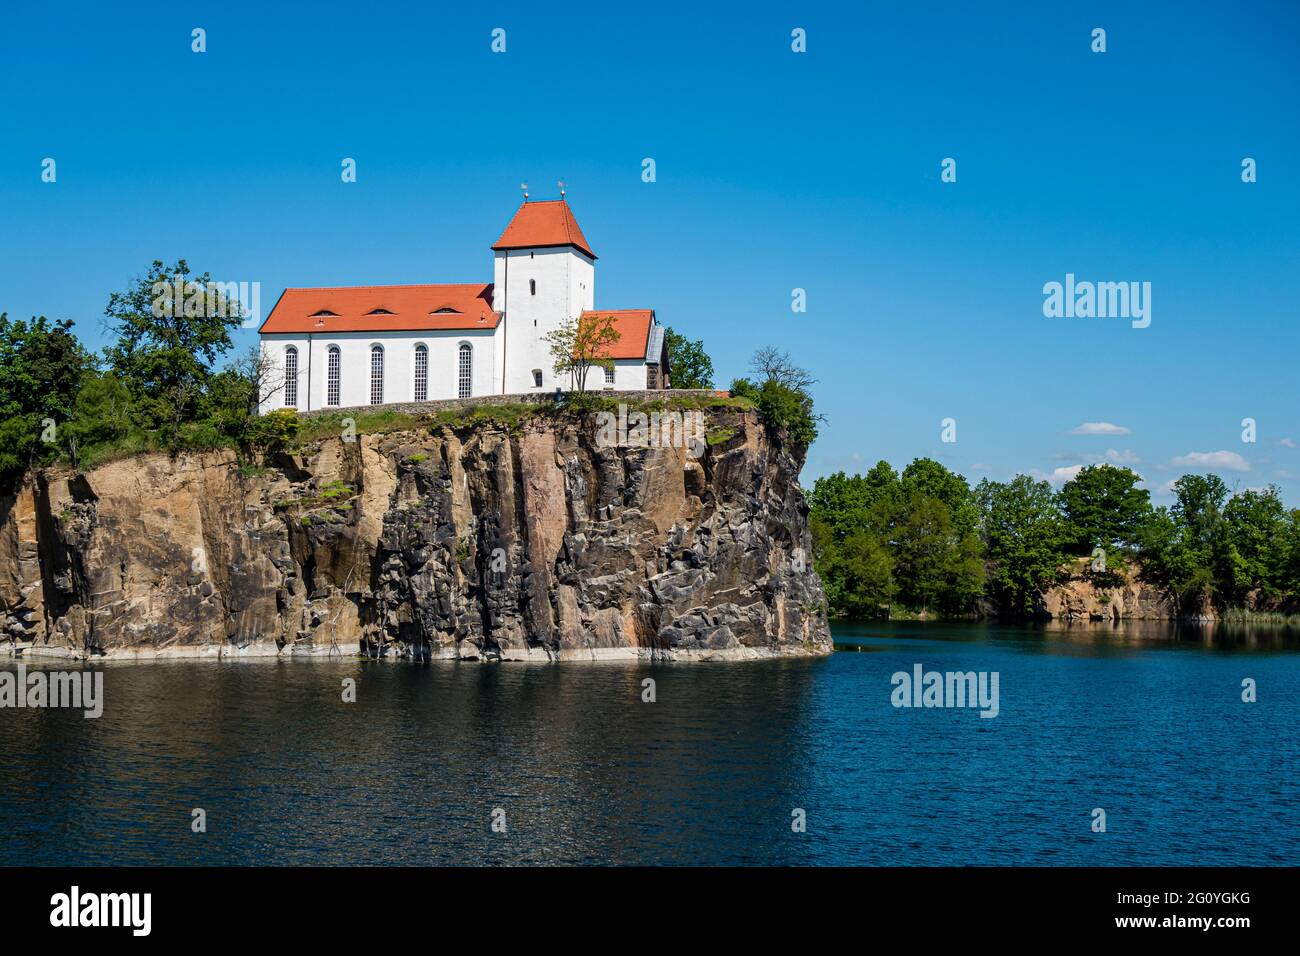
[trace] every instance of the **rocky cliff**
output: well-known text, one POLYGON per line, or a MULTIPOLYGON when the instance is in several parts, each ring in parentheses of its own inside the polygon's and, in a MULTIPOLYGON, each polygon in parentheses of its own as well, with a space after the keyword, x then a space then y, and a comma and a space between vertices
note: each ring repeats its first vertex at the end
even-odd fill
POLYGON ((488 660, 641 659, 727 659, 830 652, 825 596, 810 563, 806 503, 797 482, 801 456, 767 431, 752 410, 707 409, 708 442, 694 447, 641 447, 599 441, 593 415, 537 415, 518 423, 412 427, 407 431, 325 438, 255 469, 241 468, 233 452, 139 455, 80 474, 52 472, 33 476, 18 493, 0 501, 0 650, 33 655, 188 656, 248 654, 347 654, 488 660))
POLYGON ((1173 620, 1181 617, 1193 619, 1212 619, 1214 609, 1207 603, 1204 609, 1185 610, 1181 615, 1171 596, 1141 579, 1138 568, 1132 567, 1100 580, 1088 574, 1086 560, 1076 563, 1067 580, 1047 590, 1042 597, 1041 614, 1059 620, 1117 621, 1122 619, 1141 620, 1173 620))

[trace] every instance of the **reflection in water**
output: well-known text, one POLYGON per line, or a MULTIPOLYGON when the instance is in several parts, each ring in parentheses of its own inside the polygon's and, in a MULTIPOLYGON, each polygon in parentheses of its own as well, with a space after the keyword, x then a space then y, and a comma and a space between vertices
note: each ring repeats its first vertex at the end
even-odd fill
POLYGON ((0 863, 357 864, 361 863, 984 864, 1295 863, 1299 855, 1296 723, 1300 686, 1294 642, 1265 629, 1176 629, 1160 624, 1046 626, 869 624, 836 627, 841 652, 828 659, 703 665, 284 662, 105 664, 105 716, 86 721, 80 711, 0 710, 0 863), (999 671, 1002 713, 990 721, 969 710, 896 710, 889 704, 890 674, 917 664, 941 670, 999 671), (1242 704, 1239 685, 1246 676, 1258 682, 1259 702, 1242 704), (1091 834, 1090 812, 1106 808, 1110 831, 1091 834), (207 833, 190 832, 191 809, 207 810, 207 833), (794 808, 807 810, 807 833, 789 829, 794 808), (341 682, 357 679, 357 703, 343 703, 341 682), (507 832, 491 831, 493 809, 505 810, 507 832), (654 703, 642 702, 643 679, 656 681, 654 703))
POLYGON ((968 642, 975 640, 1018 642, 1026 649, 1035 644, 1042 644, 1044 650, 1055 646, 1079 649, 1087 647, 1140 647, 1153 650, 1192 646, 1221 649, 1300 650, 1300 630, 1288 624, 1276 625, 1266 623, 1182 622, 1127 620, 1115 622, 1070 622, 1053 620, 1021 624, 957 624, 910 622, 864 622, 839 624, 834 628, 837 645, 843 649, 857 650, 863 639, 875 636, 968 642))

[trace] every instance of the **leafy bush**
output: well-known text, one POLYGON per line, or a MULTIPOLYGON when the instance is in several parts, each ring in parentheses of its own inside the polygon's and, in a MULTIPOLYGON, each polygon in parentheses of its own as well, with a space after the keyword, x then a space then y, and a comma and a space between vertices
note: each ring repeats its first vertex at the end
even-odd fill
POLYGON ((247 430, 247 440, 250 446, 264 452, 278 451, 292 446, 301 430, 301 422, 296 412, 291 409, 278 409, 254 418, 247 430))
POLYGON ((769 427, 784 430, 795 444, 805 448, 814 442, 818 433, 817 418, 814 414, 812 398, 807 393, 787 386, 772 378, 767 379, 760 387, 747 378, 732 380, 731 395, 747 399, 753 403, 769 427))

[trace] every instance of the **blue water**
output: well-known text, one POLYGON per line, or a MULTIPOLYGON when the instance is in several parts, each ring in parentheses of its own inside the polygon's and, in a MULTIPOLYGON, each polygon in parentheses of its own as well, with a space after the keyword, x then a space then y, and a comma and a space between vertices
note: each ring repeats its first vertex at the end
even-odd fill
POLYGON ((97 721, 66 710, 0 710, 0 864, 400 864, 451 863, 1295 865, 1300 858, 1300 652, 1285 634, 1180 633, 1165 625, 1057 628, 978 625, 876 625, 836 627, 837 653, 826 659, 692 665, 288 662, 104 664, 106 708, 97 721), (895 709, 890 676, 919 663, 931 670, 998 671, 1000 714, 984 720, 972 709, 895 709), (357 679, 358 702, 342 703, 341 680, 357 679), (207 833, 191 832, 191 809, 206 810, 207 833), (1242 703, 1240 682, 1257 681, 1258 702, 1242 703), (1091 832, 1093 808, 1105 809, 1107 832, 1091 832), (806 811, 807 832, 791 832, 794 809, 806 811), (641 701, 645 677, 656 680, 656 702, 641 701), (504 810, 505 833, 490 828, 496 808, 504 810))

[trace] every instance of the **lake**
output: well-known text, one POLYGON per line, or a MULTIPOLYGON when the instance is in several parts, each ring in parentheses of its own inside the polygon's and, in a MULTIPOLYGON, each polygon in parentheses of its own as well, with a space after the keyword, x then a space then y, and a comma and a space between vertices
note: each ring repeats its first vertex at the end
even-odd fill
POLYGON ((397 864, 1294 865, 1300 861, 1300 645, 1291 631, 1174 628, 1166 624, 1046 626, 874 623, 834 627, 838 652, 824 659, 706 664, 516 664, 289 661, 102 663, 105 707, 98 720, 69 709, 0 709, 0 863, 9 865, 162 864, 397 864), (998 714, 984 719, 976 708, 895 708, 891 675, 923 670, 998 674, 998 714), (190 829, 195 807, 206 812, 206 833, 190 829), (356 680, 356 703, 341 700, 344 679, 356 680), (1245 678, 1256 681, 1257 702, 1241 700, 1245 678), (1105 811, 1106 832, 1092 832, 1096 808, 1105 811), (653 678, 655 701, 643 702, 645 678, 653 678), (807 832, 791 829, 801 809, 807 832))

